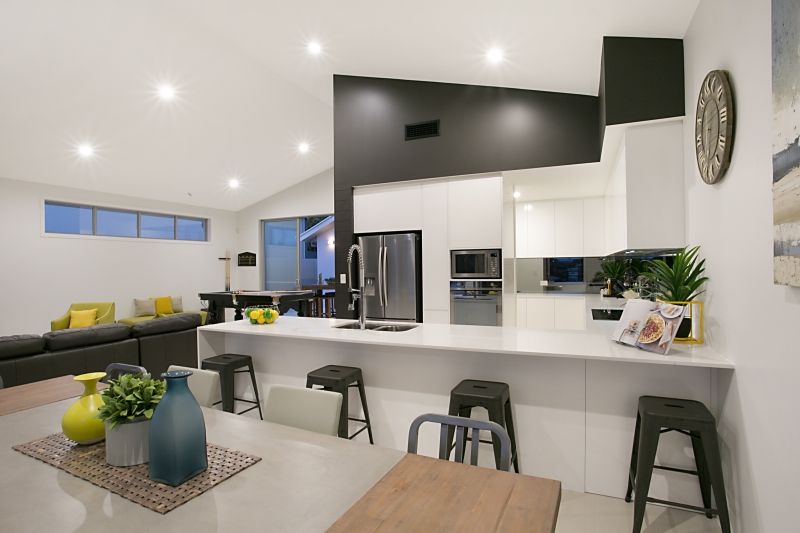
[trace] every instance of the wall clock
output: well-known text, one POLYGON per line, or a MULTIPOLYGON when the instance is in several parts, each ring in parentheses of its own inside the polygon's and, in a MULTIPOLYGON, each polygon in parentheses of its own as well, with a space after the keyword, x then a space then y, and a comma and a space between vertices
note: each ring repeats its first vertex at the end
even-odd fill
POLYGON ((734 122, 733 97, 726 71, 715 70, 708 73, 703 82, 698 99, 696 114, 695 137, 697 163, 702 179, 709 184, 713 184, 722 178, 729 166, 733 142, 734 122))

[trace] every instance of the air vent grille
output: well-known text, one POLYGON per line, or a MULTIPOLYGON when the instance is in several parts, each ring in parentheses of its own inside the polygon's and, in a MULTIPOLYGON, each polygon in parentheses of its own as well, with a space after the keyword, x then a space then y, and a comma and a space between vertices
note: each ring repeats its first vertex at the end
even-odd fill
POLYGON ((429 121, 418 123, 405 125, 405 140, 413 140, 441 135, 439 134, 440 120, 435 120, 433 121, 429 121))

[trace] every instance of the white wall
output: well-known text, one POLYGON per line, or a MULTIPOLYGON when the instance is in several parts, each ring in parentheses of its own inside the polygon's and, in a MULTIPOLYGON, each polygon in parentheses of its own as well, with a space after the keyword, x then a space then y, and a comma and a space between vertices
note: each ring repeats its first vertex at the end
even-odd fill
POLYGON ((710 279, 707 295, 707 342, 737 364, 734 372, 717 372, 715 382, 724 467, 734 530, 747 533, 796 531, 796 492, 800 469, 797 447, 800 441, 798 377, 800 368, 796 330, 800 320, 800 289, 773 285, 771 163, 771 9, 769 0, 732 3, 724 0, 702 0, 685 37, 687 119, 684 124, 687 243, 701 246, 710 279), (697 169, 692 140, 697 96, 704 76, 713 69, 729 70, 736 104, 735 142, 730 169, 720 184, 710 186, 702 182, 697 169))
POLYGON ((306 180, 237 212, 238 246, 236 253, 248 251, 258 254, 258 264, 257 268, 247 267, 238 268, 234 266, 232 270, 237 271, 237 283, 231 287, 237 289, 261 289, 263 285, 263 249, 261 220, 269 220, 334 214, 334 194, 333 167, 306 180))
MULTIPOLYGON (((200 309, 198 291, 224 290, 224 263, 218 260, 229 249, 234 256, 236 212, 225 211, 0 178, 0 295, 4 304, 0 310, 0 335, 31 333, 40 334, 50 330, 50 321, 63 315, 72 302, 115 301, 117 318, 133 316, 133 300, 169 295, 182 296, 185 309, 200 309), (43 233, 43 201, 49 199, 208 218, 210 231, 207 243, 87 236, 62 236, 43 233)), ((232 285, 236 283, 236 272, 232 268, 232 285)))

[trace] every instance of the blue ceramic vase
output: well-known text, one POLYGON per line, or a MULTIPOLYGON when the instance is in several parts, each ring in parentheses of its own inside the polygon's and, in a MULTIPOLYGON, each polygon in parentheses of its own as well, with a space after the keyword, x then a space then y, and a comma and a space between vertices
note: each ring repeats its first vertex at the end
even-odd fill
POLYGON ((206 443, 206 434, 204 418, 200 407, 188 386, 188 377, 193 373, 189 371, 166 372, 160 376, 167 380, 166 391, 154 412, 150 425, 149 442, 150 449, 149 466, 149 479, 161 483, 173 486, 177 486, 206 470, 208 466, 206 443))

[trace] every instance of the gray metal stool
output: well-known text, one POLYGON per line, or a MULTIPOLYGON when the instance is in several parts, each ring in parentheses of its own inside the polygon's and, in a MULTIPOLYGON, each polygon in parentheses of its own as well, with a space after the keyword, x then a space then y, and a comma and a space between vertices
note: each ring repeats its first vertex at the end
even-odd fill
POLYGON ((370 443, 374 444, 362 373, 361 368, 333 365, 329 365, 308 373, 306 387, 311 389, 315 385, 324 387, 323 389, 341 393, 343 398, 339 423, 338 437, 352 439, 366 429, 368 432, 370 443), (348 391, 350 387, 357 387, 359 392, 365 418, 361 419, 349 417, 348 402, 348 391), (366 424, 352 435, 348 435, 348 424, 350 420, 366 424))

